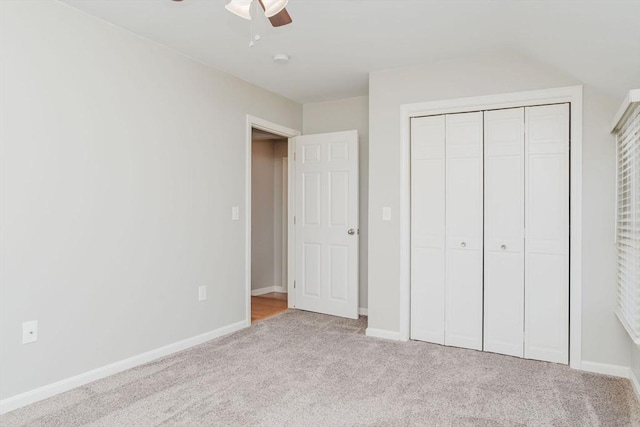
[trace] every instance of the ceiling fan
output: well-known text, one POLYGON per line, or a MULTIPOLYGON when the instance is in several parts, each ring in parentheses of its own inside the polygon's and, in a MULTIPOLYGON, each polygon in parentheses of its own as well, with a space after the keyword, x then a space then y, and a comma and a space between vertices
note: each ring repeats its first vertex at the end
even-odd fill
MULTIPOLYGON (((286 9, 286 5, 288 4, 288 0, 257 0, 273 27, 279 27, 292 23, 292 19, 286 9)), ((251 10, 252 0, 232 0, 224 7, 229 11, 247 20, 251 20, 251 10)), ((174 0, 173 1, 179 2, 183 0, 174 0)))
MULTIPOLYGON (((283 26, 292 23, 292 19, 286 9, 289 0, 257 0, 263 10, 265 15, 271 22, 272 26, 277 27, 283 26)), ((229 11, 247 20, 251 20, 251 10, 252 0, 232 0, 224 7, 229 11)))

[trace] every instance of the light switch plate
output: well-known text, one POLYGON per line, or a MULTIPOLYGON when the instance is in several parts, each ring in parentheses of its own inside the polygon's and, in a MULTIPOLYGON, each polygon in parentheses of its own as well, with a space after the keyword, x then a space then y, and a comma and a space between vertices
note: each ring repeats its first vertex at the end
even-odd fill
POLYGON ((238 206, 234 206, 233 208, 232 206, 232 220, 239 220, 239 208, 238 206))
POLYGON ((207 290, 206 286, 199 286, 198 291, 199 297, 199 301, 205 301, 207 298, 207 290))
POLYGON ((385 221, 391 221, 391 208, 389 207, 383 207, 382 212, 382 220, 385 221))
POLYGON ((38 339, 38 321, 29 321, 23 323, 23 337, 22 341, 24 345, 25 344, 36 342, 38 339))

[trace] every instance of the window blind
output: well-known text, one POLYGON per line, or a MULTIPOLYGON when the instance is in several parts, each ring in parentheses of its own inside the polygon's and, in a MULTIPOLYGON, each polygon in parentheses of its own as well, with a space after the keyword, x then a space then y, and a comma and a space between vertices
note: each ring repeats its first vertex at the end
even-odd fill
POLYGON ((617 268, 617 290, 618 300, 616 314, 635 343, 640 345, 640 102, 631 107, 631 111, 617 128, 617 198, 616 221, 617 268))

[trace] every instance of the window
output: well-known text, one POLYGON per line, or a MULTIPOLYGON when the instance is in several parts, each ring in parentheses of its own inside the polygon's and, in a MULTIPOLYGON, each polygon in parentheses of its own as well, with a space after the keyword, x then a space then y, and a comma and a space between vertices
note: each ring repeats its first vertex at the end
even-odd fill
POLYGON ((633 102, 634 95, 640 99, 640 90, 632 91, 622 111, 621 117, 615 128, 617 144, 617 203, 616 226, 618 303, 616 313, 618 317, 636 344, 640 344, 640 102, 633 102))

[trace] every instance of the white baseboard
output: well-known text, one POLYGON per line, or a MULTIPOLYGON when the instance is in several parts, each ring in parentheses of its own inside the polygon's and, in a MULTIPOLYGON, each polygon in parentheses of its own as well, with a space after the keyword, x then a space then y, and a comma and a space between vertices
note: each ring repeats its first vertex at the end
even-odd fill
POLYGON ((282 286, 269 286, 271 287, 266 287, 252 290, 251 293, 252 296, 257 296, 264 295, 264 294, 276 292, 277 293, 287 293, 287 288, 282 286))
POLYGON ((368 309, 366 308, 362 308, 362 307, 358 309, 358 311, 359 315, 368 316, 368 309))
POLYGON ((389 331, 380 329, 371 328, 367 328, 365 334, 370 337, 381 338, 391 340, 400 341, 400 332, 389 331))
POLYGON ((625 378, 629 378, 630 368, 625 366, 607 364, 595 362, 586 361, 582 361, 581 366, 581 370, 596 373, 608 375, 625 378))
POLYGON ((174 343, 95 369, 72 377, 68 378, 4 399, 0 401, 0 415, 11 411, 50 397, 132 368, 172 354, 203 343, 216 338, 232 333, 250 326, 250 321, 243 320, 239 322, 174 343))

